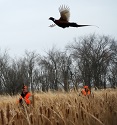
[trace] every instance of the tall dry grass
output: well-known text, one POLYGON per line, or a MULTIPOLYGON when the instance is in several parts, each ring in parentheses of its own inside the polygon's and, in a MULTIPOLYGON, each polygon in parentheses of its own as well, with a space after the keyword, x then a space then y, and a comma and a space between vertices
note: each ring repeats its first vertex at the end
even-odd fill
POLYGON ((1 96, 0 99, 0 125, 117 125, 117 90, 104 90, 106 91, 101 91, 93 92, 93 94, 89 96, 79 96, 78 92, 62 93, 58 92, 54 93, 49 92, 47 93, 41 93, 37 94, 37 93, 33 94, 33 98, 32 103, 28 108, 25 104, 23 108, 17 104, 16 101, 19 97, 19 95, 14 97, 8 96, 1 96))

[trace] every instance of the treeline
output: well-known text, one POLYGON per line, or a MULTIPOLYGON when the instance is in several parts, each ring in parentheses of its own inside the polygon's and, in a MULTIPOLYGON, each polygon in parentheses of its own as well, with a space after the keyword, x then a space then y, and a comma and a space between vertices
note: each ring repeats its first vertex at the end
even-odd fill
POLYGON ((82 84, 87 85, 91 88, 93 86, 98 89, 107 87, 107 84, 110 84, 113 89, 117 86, 117 43, 114 39, 109 36, 101 36, 93 34, 93 35, 86 36, 78 38, 79 39, 74 39, 72 43, 66 46, 64 52, 60 50, 59 50, 55 47, 48 51, 44 57, 40 55, 35 52, 30 52, 26 51, 24 57, 21 57, 17 59, 12 59, 7 52, 0 52, 0 94, 2 94, 7 93, 12 95, 16 94, 21 91, 22 85, 24 84, 28 85, 31 91, 37 91, 41 90, 45 92, 49 90, 49 89, 54 90, 58 90, 61 88, 68 92, 69 91, 71 86, 75 88, 76 89, 78 89, 78 85, 82 83, 82 84))

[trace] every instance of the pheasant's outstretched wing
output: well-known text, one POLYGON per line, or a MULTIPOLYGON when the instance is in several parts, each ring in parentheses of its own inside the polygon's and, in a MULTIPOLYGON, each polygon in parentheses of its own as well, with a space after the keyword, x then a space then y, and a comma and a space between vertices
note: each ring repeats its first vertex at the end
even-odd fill
POLYGON ((56 26, 56 24, 52 24, 48 27, 52 27, 56 26))
POLYGON ((69 7, 68 7, 64 5, 63 5, 59 7, 60 17, 60 19, 58 20, 65 21, 69 21, 70 15, 70 11, 69 7))

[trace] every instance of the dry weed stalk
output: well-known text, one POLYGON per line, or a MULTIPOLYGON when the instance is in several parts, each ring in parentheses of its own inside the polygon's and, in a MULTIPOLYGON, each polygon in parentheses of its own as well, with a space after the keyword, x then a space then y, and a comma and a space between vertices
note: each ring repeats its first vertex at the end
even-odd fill
POLYGON ((2 125, 5 125, 4 114, 3 110, 1 110, 1 121, 2 125))

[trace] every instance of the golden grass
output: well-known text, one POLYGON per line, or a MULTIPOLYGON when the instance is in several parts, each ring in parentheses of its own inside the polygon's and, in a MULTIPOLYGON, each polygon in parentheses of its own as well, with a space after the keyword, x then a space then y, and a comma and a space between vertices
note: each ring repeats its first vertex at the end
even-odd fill
POLYGON ((37 93, 33 94, 32 106, 28 107, 25 104, 24 107, 20 107, 16 102, 16 101, 19 97, 19 95, 13 97, 9 96, 1 96, 0 99, 0 125, 117 125, 117 90, 105 90, 103 91, 99 91, 95 92, 94 91, 92 95, 86 97, 81 95, 81 96, 76 92, 62 93, 58 92, 54 93, 50 92, 46 93, 37 93))

